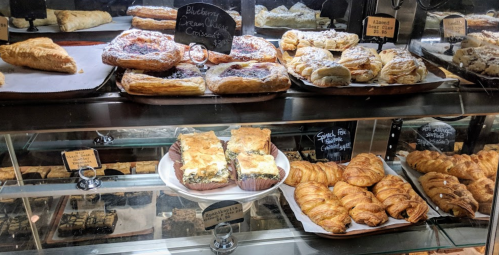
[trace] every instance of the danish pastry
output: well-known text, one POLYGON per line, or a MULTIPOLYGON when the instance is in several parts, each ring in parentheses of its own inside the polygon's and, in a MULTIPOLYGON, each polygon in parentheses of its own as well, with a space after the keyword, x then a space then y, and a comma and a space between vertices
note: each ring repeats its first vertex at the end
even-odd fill
POLYGON ((3 61, 13 65, 29 67, 35 69, 60 72, 74 74, 77 70, 76 62, 74 60, 62 47, 56 44, 49 38, 42 37, 34 38, 8 45, 4 45, 0 46, 0 55, 3 61))
POLYGON ((290 163, 290 170, 289 174, 284 183, 290 186, 295 186, 301 183, 311 181, 315 181, 324 184, 328 186, 334 186, 337 182, 342 180, 343 168, 335 163, 331 162, 324 163, 320 162, 315 164, 313 164, 307 161, 294 161, 290 163))
POLYGON ((478 164, 481 169, 484 173, 486 177, 495 177, 497 173, 498 163, 499 165, 499 154, 495 151, 487 151, 483 150, 481 151, 480 151, 476 154, 471 155, 471 159, 476 163, 478 164))
POLYGON ((180 61, 183 55, 183 50, 173 41, 171 36, 157 32, 132 29, 123 32, 114 39, 104 50, 102 56, 103 63, 110 65, 134 69, 156 71, 162 71, 170 69, 180 61))
POLYGON ((205 82, 199 69, 194 65, 185 63, 181 63, 176 66, 166 71, 160 72, 156 72, 128 69, 123 76, 122 80, 122 84, 128 94, 145 95, 203 95, 205 91, 205 82))
POLYGON ((274 45, 263 38, 249 35, 242 36, 233 36, 232 48, 230 54, 228 55, 211 51, 209 53, 209 61, 215 64, 232 62, 249 61, 254 60, 260 62, 276 62, 277 56, 277 51, 274 45))
POLYGON ((148 18, 134 17, 132 19, 132 27, 147 30, 171 30, 175 29, 176 24, 176 20, 157 20, 148 18))
POLYGON ((298 49, 294 58, 287 64, 288 68, 288 72, 295 76, 309 81, 316 86, 321 87, 327 87, 344 86, 350 84, 351 75, 349 70, 345 67, 335 62, 334 57, 328 50, 312 47, 306 47, 298 49))
POLYGON ((422 81, 427 77, 428 71, 425 65, 422 60, 414 57, 407 51, 402 49, 388 49, 382 51, 379 55, 382 61, 383 65, 380 76, 380 80, 388 83, 389 84, 399 83, 402 84, 413 84, 422 81))
MULTIPOLYGON (((47 9, 47 18, 43 19, 35 19, 33 22, 34 26, 42 26, 53 25, 57 24, 57 19, 55 14, 55 10, 51 9, 47 9)), ((12 25, 17 28, 28 28, 29 26, 29 22, 25 20, 27 19, 21 18, 11 18, 12 20, 12 25)))
POLYGON ((335 51, 343 51, 350 47, 357 45, 359 39, 356 34, 341 32, 337 32, 332 29, 327 31, 313 32, 306 32, 295 30, 291 30, 284 33, 281 39, 280 44, 280 48, 285 51, 289 50, 293 51, 303 47, 315 47, 328 50, 335 51))
POLYGON ((362 46, 355 46, 343 51, 339 63, 349 69, 351 73, 352 80, 358 82, 366 82, 371 80, 376 77, 379 73, 382 67, 382 63, 380 58, 375 49, 371 48, 367 48, 362 46))
POLYGON ((479 212, 490 215, 493 201, 495 184, 493 181, 488 178, 482 178, 467 185, 467 188, 471 193, 479 205, 478 210, 479 212))
POLYGON ((177 10, 173 8, 156 6, 132 6, 127 9, 127 15, 144 18, 146 18, 164 20, 176 20, 177 14, 177 10))
POLYGON ((220 64, 209 69, 206 74, 206 82, 209 89, 216 94, 232 94, 255 93, 275 92, 286 91, 291 85, 286 69, 282 65, 275 63, 259 63, 252 61, 250 62, 237 62, 220 64))
POLYGON ((112 22, 112 17, 108 12, 102 11, 65 11, 55 11, 55 13, 59 27, 62 32, 72 32, 77 30, 90 28, 98 26, 104 24, 112 22))
POLYGON ((375 155, 371 153, 361 153, 354 157, 350 162, 345 169, 343 173, 343 180, 349 184, 361 187, 366 187, 371 186, 376 183, 380 181, 385 175, 383 164, 380 158, 375 155))
POLYGON ((457 64, 462 67, 474 72, 491 76, 499 76, 499 50, 497 47, 485 46, 480 47, 470 48, 458 49, 453 57, 453 62, 457 64))

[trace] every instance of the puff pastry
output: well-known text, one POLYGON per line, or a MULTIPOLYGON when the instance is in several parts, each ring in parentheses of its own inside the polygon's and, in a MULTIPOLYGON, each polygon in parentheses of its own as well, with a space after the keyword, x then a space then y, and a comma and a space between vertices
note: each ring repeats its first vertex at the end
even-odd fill
POLYGON ((316 28, 316 23, 315 12, 307 7, 302 3, 297 3, 288 10, 284 5, 279 6, 269 11, 265 8, 254 8, 259 11, 255 13, 255 25, 258 27, 278 27, 301 28, 316 28))
POLYGON ((112 17, 108 12, 102 11, 65 11, 55 11, 55 13, 59 27, 62 32, 72 32, 77 30, 90 28, 98 26, 104 24, 112 22, 112 17))
MULTIPOLYGON (((34 26, 42 26, 53 25, 57 24, 57 19, 55 14, 55 10, 51 9, 47 9, 47 18, 43 19, 37 19, 33 20, 34 26)), ((12 22, 12 25, 17 28, 28 28, 30 23, 23 18, 11 18, 12 22)))
POLYGON ((379 73, 382 67, 381 59, 374 48, 368 48, 361 46, 355 46, 350 48, 343 51, 339 64, 341 64, 350 70, 351 74, 352 80, 358 82, 367 82, 378 76, 379 73))
POLYGON ((498 152, 494 151, 487 151, 483 150, 481 151, 480 151, 476 154, 471 155, 471 159, 476 163, 478 164, 480 168, 484 173, 486 177, 494 177, 494 180, 497 173, 497 170, 499 162, 499 156, 498 152))
POLYGON ((173 40, 172 36, 166 35, 159 32, 149 31, 144 31, 136 29, 131 29, 123 32, 114 39, 105 48, 102 55, 102 60, 105 64, 127 68, 143 70, 158 71, 162 71, 167 70, 179 63, 183 55, 183 48, 179 47, 173 40))
POLYGON ((343 180, 349 184, 361 187, 366 187, 371 186, 376 183, 380 181, 385 175, 383 164, 380 158, 375 155, 371 153, 361 153, 354 157, 347 166, 343 174, 343 180))
POLYGON ((349 216, 348 211, 341 203, 335 195, 329 190, 327 186, 322 183, 312 181, 311 181, 298 184, 295 190, 294 195, 296 201, 303 213, 307 215, 313 222, 328 231, 334 233, 345 233, 348 226, 351 222, 351 218, 349 216))
POLYGON ((72 57, 60 46, 54 43, 50 38, 42 37, 25 40, 9 45, 4 45, 0 46, 0 53, 2 60, 12 65, 29 67, 35 69, 68 73, 72 74, 76 73, 77 69, 76 63, 72 57))
POLYGON ((122 84, 128 94, 143 95, 203 95, 205 91, 205 82, 199 69, 194 65, 186 63, 181 63, 176 66, 166 71, 160 72, 154 72, 139 70, 127 69, 122 79, 122 84))
POLYGON ((171 30, 175 29, 176 24, 176 20, 157 20, 148 18, 134 17, 132 19, 132 27, 147 30, 171 30))
POLYGON ((427 219, 427 215, 429 208, 427 204, 413 189, 411 185, 398 176, 391 175, 387 175, 373 187, 373 193, 379 201, 383 203, 390 216, 397 219, 404 219, 412 223, 427 219))
POLYGON ((434 172, 430 172, 418 178, 425 192, 436 205, 443 211, 451 214, 457 217, 466 217, 475 218, 475 212, 478 208, 478 203, 467 189, 465 185, 461 184, 456 177, 446 174, 434 172))
POLYGON ((260 37, 248 35, 242 36, 233 36, 232 48, 229 55, 211 51, 209 53, 209 61, 215 64, 233 62, 245 61, 249 61, 253 60, 261 62, 276 62, 277 56, 277 51, 274 45, 268 41, 260 37))
POLYGON ((425 65, 422 60, 414 57, 406 50, 400 49, 388 49, 382 51, 379 55, 382 61, 383 65, 380 76, 380 80, 388 83, 389 84, 397 83, 404 84, 413 84, 422 81, 427 77, 428 71, 425 65))
POLYGON ((238 11, 228 10, 230 11, 226 11, 234 20, 236 23, 236 30, 240 30, 242 26, 242 18, 238 11))
POLYGON ((381 225, 389 220, 385 210, 384 205, 369 191, 365 188, 354 186, 340 180, 335 186, 333 190, 333 194, 340 199, 342 205, 348 210, 350 215, 354 221, 360 224, 365 224, 372 227, 381 225))
POLYGON ((295 57, 287 64, 288 68, 288 72, 297 77, 307 80, 316 86, 321 87, 327 87, 344 86, 350 84, 351 75, 349 70, 335 61, 332 53, 327 50, 314 47, 305 47, 297 50, 295 57))
POLYGON ((499 76, 499 50, 497 47, 487 46, 471 48, 458 49, 453 57, 453 62, 457 64, 462 67, 474 72, 491 76, 499 76))
POLYGON ((177 14, 177 10, 173 8, 156 6, 130 6, 127 10, 127 15, 145 18, 164 20, 176 20, 177 14))
POLYGON ((280 41, 280 48, 285 51, 289 50, 293 51, 303 47, 315 47, 328 50, 335 51, 343 51, 350 47, 357 45, 359 40, 358 36, 356 34, 341 32, 336 32, 333 28, 332 30, 317 32, 306 32, 295 30, 291 30, 284 33, 280 41))
POLYGON ((476 29, 476 28, 491 27, 496 28, 499 24, 499 19, 494 17, 491 17, 487 15, 473 14, 469 14, 471 15, 466 15, 465 18, 467 22, 468 27, 476 29))
POLYGON ((275 63, 257 63, 253 61, 248 62, 237 62, 220 64, 209 69, 206 74, 206 84, 211 91, 216 94, 236 94, 273 92, 286 91, 291 85, 286 69, 282 65, 275 63))
POLYGON ((290 171, 284 183, 290 186, 297 186, 298 184, 310 181, 314 181, 329 186, 334 186, 337 182, 342 180, 343 168, 335 163, 331 162, 324 163, 320 162, 316 164, 313 164, 307 161, 291 161, 290 164, 290 171))
POLYGON ((461 48, 475 47, 493 45, 499 46, 499 33, 495 33, 490 31, 483 30, 483 31, 476 33, 469 33, 465 39, 461 42, 461 48))
POLYGON ((493 181, 488 178, 482 178, 467 185, 467 188, 471 193, 479 205, 478 210, 479 212, 490 215, 493 201, 495 184, 493 181))

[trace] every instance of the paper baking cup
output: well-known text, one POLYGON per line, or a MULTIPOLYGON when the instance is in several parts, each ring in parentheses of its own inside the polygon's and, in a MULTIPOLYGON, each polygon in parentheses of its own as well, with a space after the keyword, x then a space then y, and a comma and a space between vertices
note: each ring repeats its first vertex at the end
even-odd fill
POLYGON ((278 167, 280 176, 279 180, 261 179, 260 178, 254 179, 247 179, 243 181, 241 180, 236 181, 237 185, 243 190, 250 191, 258 191, 265 190, 270 188, 274 185, 280 182, 284 177, 286 173, 285 172, 282 168, 278 167))

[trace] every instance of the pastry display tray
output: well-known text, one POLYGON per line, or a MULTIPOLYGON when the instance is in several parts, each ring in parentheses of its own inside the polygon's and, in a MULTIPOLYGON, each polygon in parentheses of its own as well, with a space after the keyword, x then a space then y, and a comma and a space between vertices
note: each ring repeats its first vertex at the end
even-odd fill
MULTIPOLYGON (((132 16, 122 16, 120 17, 113 17, 113 21, 110 23, 104 24, 96 27, 85 29, 78 30, 73 32, 68 33, 85 32, 90 32, 113 31, 123 31, 129 29, 131 26, 132 16)), ((61 32, 58 25, 38 26, 38 32, 28 32, 26 28, 16 28, 9 24, 9 32, 13 33, 17 33, 34 34, 34 35, 42 33, 65 33, 61 32)))
MULTIPOLYGON (((414 224, 402 219, 395 219, 388 215, 388 221, 383 225, 376 227, 370 227, 366 225, 356 223, 353 219, 345 234, 335 234, 328 232, 321 227, 311 221, 309 217, 302 212, 294 197, 295 188, 283 183, 280 187, 286 200, 294 213, 297 220, 301 222, 305 231, 318 234, 320 236, 333 239, 338 239, 353 238, 361 236, 376 234, 403 228, 414 225, 414 224)), ((396 172, 388 166, 383 159, 385 174, 395 175, 398 176, 396 172)), ((428 214, 428 219, 441 216, 430 207, 428 214)), ((333 191, 333 186, 329 188, 333 191)))
POLYGON ((69 74, 31 69, 26 67, 14 66, 5 62, 0 59, 0 70, 5 76, 5 84, 0 87, 0 100, 39 100, 62 99, 81 97, 88 95, 94 92, 106 83, 113 73, 114 67, 103 64, 101 60, 102 49, 106 46, 104 44, 77 46, 62 46, 75 61, 77 65, 77 73, 73 74, 69 74))
MULTIPOLYGON (((426 201, 439 215, 449 217, 454 217, 454 216, 439 209, 437 205, 427 196, 422 187, 419 181, 419 176, 420 178, 424 174, 417 171, 413 169, 407 164, 406 159, 405 157, 399 156, 402 167, 404 173, 409 179, 409 180, 415 188, 416 188, 418 192, 426 201)), ((475 218, 473 219, 480 220, 489 220, 490 216, 479 212, 475 212, 475 218)))

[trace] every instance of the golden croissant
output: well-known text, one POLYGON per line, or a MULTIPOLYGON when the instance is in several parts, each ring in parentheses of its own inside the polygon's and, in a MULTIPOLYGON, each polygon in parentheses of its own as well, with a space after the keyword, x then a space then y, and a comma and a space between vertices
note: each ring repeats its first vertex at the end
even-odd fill
POLYGON ((465 185, 461 184, 456 177, 446 174, 434 172, 429 172, 418 179, 429 198, 443 211, 451 214, 457 217, 466 217, 475 218, 475 212, 478 208, 478 202, 474 199, 472 195, 465 185))
POLYGON ((493 201, 495 184, 493 181, 488 178, 483 178, 478 180, 477 180, 466 186, 471 193, 475 199, 479 204, 478 211, 485 214, 490 214, 493 201))
POLYGON ((487 151, 481 150, 483 151, 480 151, 476 154, 471 155, 471 159, 476 163, 478 164, 481 169, 487 177, 495 177, 497 172, 497 168, 499 163, 499 154, 495 151, 489 150, 491 151, 487 151))
POLYGON ((353 185, 362 187, 366 187, 371 186, 380 181, 385 175, 384 170, 383 164, 380 158, 375 155, 371 153, 361 153, 353 158, 345 169, 343 176, 343 180, 353 185))
POLYGON ((426 220, 429 209, 427 204, 413 189, 411 185, 399 177, 392 175, 387 175, 373 187, 373 193, 378 200, 382 202, 390 216, 397 219, 404 219, 412 223, 415 223, 421 220, 426 220))
POLYGON ((354 186, 340 180, 335 186, 333 190, 333 194, 340 199, 342 205, 348 210, 350 215, 354 221, 360 224, 366 224, 371 227, 378 226, 388 221, 388 217, 385 211, 384 205, 369 191, 365 188, 354 186))
POLYGON ((302 211, 304 213, 315 223, 323 228, 327 231, 334 233, 345 233, 348 226, 351 222, 351 219, 348 214, 348 210, 342 206, 340 202, 327 187, 327 186, 322 183, 312 181, 297 184, 294 194, 295 199, 302 211))
POLYGON ((288 176, 284 182, 286 184, 293 187, 303 182, 311 181, 315 181, 324 184, 328 186, 334 186, 337 182, 341 180, 343 172, 343 168, 333 162, 321 163, 313 164, 307 161, 294 161, 290 163, 290 171, 288 176))

